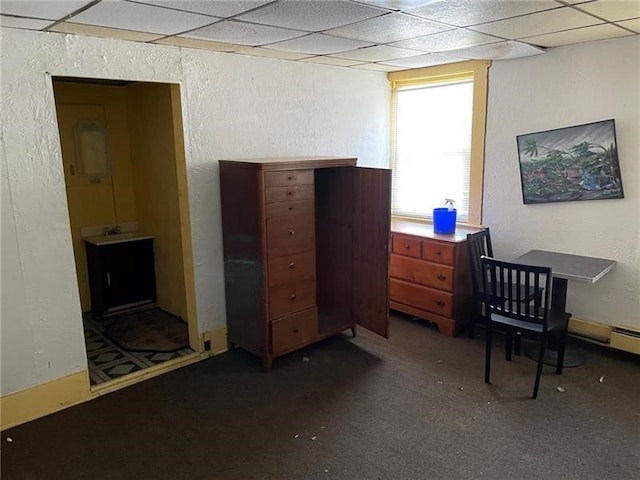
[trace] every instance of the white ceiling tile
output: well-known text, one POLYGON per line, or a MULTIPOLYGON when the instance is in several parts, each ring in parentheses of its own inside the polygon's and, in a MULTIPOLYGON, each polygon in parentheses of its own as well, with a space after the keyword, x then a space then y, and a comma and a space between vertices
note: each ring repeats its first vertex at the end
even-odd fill
POLYGON ((640 17, 640 1, 636 0, 601 0, 593 2, 577 5, 576 7, 586 12, 597 16, 609 21, 614 21, 630 19, 640 17))
POLYGON ((564 7, 559 9, 538 13, 512 19, 494 22, 474 27, 474 30, 503 37, 507 39, 516 39, 556 32, 560 30, 567 30, 602 23, 602 21, 584 13, 578 11, 570 7, 564 7))
POLYGON ((36 1, 14 0, 2 0, 0 3, 0 13, 5 14, 44 19, 58 20, 89 4, 93 0, 73 1, 68 1, 64 0, 58 1, 36 1))
POLYGON ((289 30, 281 28, 247 23, 230 20, 226 20, 209 26, 186 33, 180 36, 208 40, 213 40, 221 42, 231 42, 243 45, 258 46, 295 38, 305 34, 304 32, 289 30))
POLYGON ((359 65, 353 67, 353 68, 365 70, 385 72, 389 72, 403 70, 406 68, 404 67, 387 65, 374 63, 366 63, 359 65))
POLYGON ((560 7, 562 6, 553 0, 528 0, 524 1, 506 0, 458 0, 454 1, 438 2, 423 7, 406 9, 410 13, 433 20, 461 27, 479 24, 560 7))
POLYGON ((633 35, 632 33, 623 29, 610 24, 603 24, 599 25, 565 31, 538 36, 529 37, 524 41, 545 47, 553 47, 572 44, 633 35))
POLYGON ((323 32, 323 33, 336 36, 368 41, 375 43, 387 43, 426 35, 452 29, 450 27, 423 19, 400 13, 393 13, 382 16, 345 26, 323 32))
POLYGON ((310 57, 308 54, 303 54, 283 51, 275 50, 269 48, 263 47, 245 47, 240 50, 236 53, 259 57, 272 58, 286 60, 298 60, 310 57))
POLYGON ((298 29, 313 32, 320 31, 364 20, 387 13, 386 11, 346 1, 290 0, 283 0, 242 15, 237 18, 242 20, 286 28, 298 29))
POLYGON ((477 46, 467 48, 448 52, 448 53, 457 57, 469 59, 493 60, 519 58, 524 57, 542 54, 545 50, 536 46, 527 43, 515 41, 506 41, 487 45, 477 46))
POLYGON ((71 19, 74 23, 78 23, 161 34, 175 34, 213 23, 217 19, 213 17, 145 5, 114 0, 108 0, 97 4, 75 16, 71 19))
POLYGON ((260 1, 242 0, 238 1, 230 0, 214 0, 216 1, 206 0, 195 1, 187 0, 134 0, 137 2, 177 9, 191 12, 204 14, 224 18, 233 16, 272 2, 274 0, 264 0, 260 1))
POLYGON ((480 33, 464 29, 457 29, 408 40, 392 43, 393 46, 418 50, 426 52, 434 52, 450 50, 467 47, 486 44, 500 41, 500 39, 480 33))
POLYGON ((380 62, 388 65, 406 68, 419 68, 429 66, 465 61, 467 59, 446 56, 435 54, 425 54, 396 60, 380 62))
POLYGON ((170 45, 182 47, 223 52, 237 52, 246 46, 230 43, 225 43, 180 37, 172 36, 174 37, 167 37, 159 39, 155 43, 165 45, 170 45))
POLYGON ((640 18, 629 20, 617 22, 619 25, 634 31, 635 32, 640 33, 640 18))
POLYGON ((134 41, 147 42, 161 38, 164 35, 146 33, 142 32, 87 25, 68 22, 64 22, 56 25, 48 30, 54 32, 72 34, 76 35, 118 39, 134 41))
POLYGON ((360 0, 361 2, 383 8, 394 10, 406 10, 410 8, 416 8, 421 6, 425 6, 430 4, 440 2, 445 0, 360 0))
POLYGON ((323 56, 316 56, 314 57, 309 57, 303 60, 303 62, 314 63, 328 65, 347 67, 358 65, 364 62, 331 57, 323 56))
POLYGON ((333 54, 362 47, 370 46, 373 44, 356 40, 340 38, 321 34, 312 34, 274 44, 269 47, 275 49, 303 53, 319 55, 324 55, 333 54))
POLYGON ((15 17, 0 15, 0 26, 4 27, 24 29, 31 30, 41 30, 52 24, 52 20, 44 20, 28 18, 15 17))
POLYGON ((352 60, 357 60, 371 62, 375 62, 403 58, 411 56, 420 55, 420 52, 417 51, 382 45, 367 47, 355 50, 339 53, 334 56, 337 57, 352 60))

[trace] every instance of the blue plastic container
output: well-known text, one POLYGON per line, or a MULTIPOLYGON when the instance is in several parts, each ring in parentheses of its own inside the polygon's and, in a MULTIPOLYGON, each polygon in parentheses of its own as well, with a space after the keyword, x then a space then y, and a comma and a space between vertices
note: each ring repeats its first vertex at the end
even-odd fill
POLYGON ((456 209, 450 210, 446 207, 438 208, 433 209, 433 225, 434 233, 439 234, 451 234, 455 233, 457 211, 456 209))

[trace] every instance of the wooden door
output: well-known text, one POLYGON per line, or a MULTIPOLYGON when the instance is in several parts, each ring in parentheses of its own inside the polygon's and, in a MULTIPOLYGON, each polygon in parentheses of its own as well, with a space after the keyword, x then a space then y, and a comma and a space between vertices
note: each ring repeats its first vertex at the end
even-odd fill
POLYGON ((389 262, 391 183, 391 171, 387 169, 367 168, 352 168, 354 174, 353 235, 353 308, 354 322, 388 339, 389 311, 389 262))

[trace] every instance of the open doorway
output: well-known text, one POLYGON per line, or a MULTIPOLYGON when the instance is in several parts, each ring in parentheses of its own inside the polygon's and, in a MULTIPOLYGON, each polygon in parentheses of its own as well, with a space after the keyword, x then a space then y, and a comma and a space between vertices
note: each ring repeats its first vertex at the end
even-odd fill
POLYGON ((185 160, 179 85, 174 84, 54 77, 53 82, 69 213, 90 377, 92 387, 151 368, 172 363, 203 350, 197 331, 185 160))

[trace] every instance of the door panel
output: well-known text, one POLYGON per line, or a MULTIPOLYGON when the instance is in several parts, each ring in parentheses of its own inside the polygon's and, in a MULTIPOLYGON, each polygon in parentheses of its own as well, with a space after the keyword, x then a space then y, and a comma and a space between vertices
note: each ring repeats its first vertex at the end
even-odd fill
POLYGON ((389 311, 389 251, 390 233, 391 171, 386 169, 362 168, 354 168, 354 200, 353 243, 355 247, 353 251, 354 321, 366 328, 388 339, 389 311))

